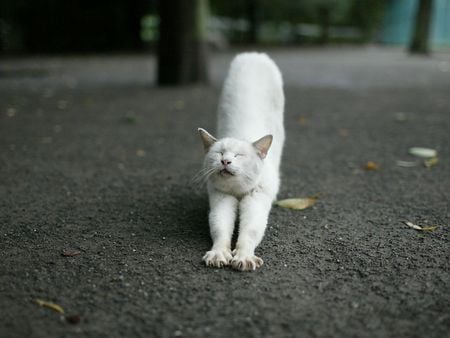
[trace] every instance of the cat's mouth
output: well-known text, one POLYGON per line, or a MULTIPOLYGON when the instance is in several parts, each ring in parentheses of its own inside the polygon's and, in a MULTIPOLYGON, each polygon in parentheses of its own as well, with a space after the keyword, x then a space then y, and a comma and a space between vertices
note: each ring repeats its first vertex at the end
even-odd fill
POLYGON ((219 171, 219 173, 220 175, 225 177, 230 176, 234 176, 234 173, 225 168, 219 171))

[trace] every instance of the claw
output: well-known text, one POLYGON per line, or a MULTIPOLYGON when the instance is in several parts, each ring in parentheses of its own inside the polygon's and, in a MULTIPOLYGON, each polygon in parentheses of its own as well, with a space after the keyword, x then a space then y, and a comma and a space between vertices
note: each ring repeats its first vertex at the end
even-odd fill
POLYGON ((206 266, 220 268, 229 265, 232 257, 230 252, 227 248, 223 250, 211 250, 206 253, 203 257, 203 261, 204 261, 206 266))
POLYGON ((235 255, 232 260, 231 263, 232 267, 237 270, 244 271, 253 271, 262 266, 264 261, 260 258, 254 255, 248 256, 243 256, 235 255))

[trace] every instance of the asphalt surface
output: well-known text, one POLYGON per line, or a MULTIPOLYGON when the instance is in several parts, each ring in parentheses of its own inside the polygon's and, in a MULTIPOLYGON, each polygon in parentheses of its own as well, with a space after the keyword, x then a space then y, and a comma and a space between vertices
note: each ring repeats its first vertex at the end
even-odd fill
POLYGON ((301 212, 273 207, 266 235, 256 253, 266 261, 262 268, 252 273, 206 268, 200 259, 210 246, 207 221, 208 206, 205 189, 190 182, 202 163, 202 147, 195 130, 200 126, 213 130, 220 86, 233 53, 213 56, 211 64, 211 87, 161 88, 154 87, 154 58, 142 55, 3 59, 0 65, 0 337, 422 337, 450 337, 450 248, 448 235, 450 184, 450 53, 437 53, 430 58, 410 57, 399 50, 373 48, 357 49, 322 49, 272 50, 271 55, 285 75, 287 140, 282 165, 283 180, 279 198, 320 195, 316 205, 301 212), (407 152, 413 145, 437 149, 439 162, 430 169, 407 152), (65 310, 64 315, 36 303, 36 299, 54 302, 65 310), (438 226, 434 231, 417 231, 405 225, 406 220, 422 226, 438 226), (363 169, 368 160, 380 165, 378 170, 363 169), (418 162, 416 167, 400 167, 398 161, 418 162), (61 254, 73 249, 80 253, 69 258, 61 254))

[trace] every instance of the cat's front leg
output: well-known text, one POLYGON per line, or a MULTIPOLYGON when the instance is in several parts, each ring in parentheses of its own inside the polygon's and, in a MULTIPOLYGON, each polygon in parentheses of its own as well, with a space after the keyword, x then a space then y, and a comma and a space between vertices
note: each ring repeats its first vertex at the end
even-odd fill
POLYGON ((263 238, 268 218, 272 203, 272 198, 265 194, 260 192, 255 192, 244 197, 240 202, 239 208, 240 212, 240 217, 239 234, 235 250, 233 252, 233 257, 231 264, 234 269, 245 271, 255 270, 263 265, 263 260, 255 255, 254 252, 256 248, 263 238))
POLYGON ((236 198, 230 195, 224 194, 214 189, 209 189, 209 195, 210 207, 209 220, 210 232, 213 243, 212 249, 203 256, 203 260, 207 266, 218 267, 229 265, 232 258, 231 249, 231 240, 233 232, 236 215, 236 211, 238 202, 236 198))

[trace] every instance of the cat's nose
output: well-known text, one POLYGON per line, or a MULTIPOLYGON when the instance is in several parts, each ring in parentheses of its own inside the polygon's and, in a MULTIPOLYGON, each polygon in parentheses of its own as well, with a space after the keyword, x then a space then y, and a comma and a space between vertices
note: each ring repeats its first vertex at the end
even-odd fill
POLYGON ((224 166, 228 165, 232 163, 230 160, 222 159, 221 162, 224 166))

